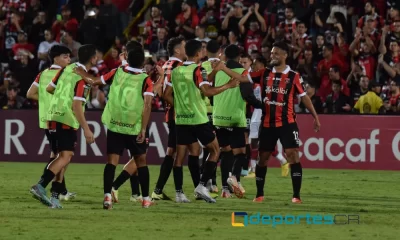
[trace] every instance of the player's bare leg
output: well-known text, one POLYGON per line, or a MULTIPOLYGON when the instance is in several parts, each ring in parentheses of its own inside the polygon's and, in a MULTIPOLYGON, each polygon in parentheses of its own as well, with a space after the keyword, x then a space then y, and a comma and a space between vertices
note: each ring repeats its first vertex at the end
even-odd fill
POLYGON ((291 174, 293 191, 293 195, 292 202, 295 203, 302 203, 300 196, 300 193, 302 181, 302 168, 299 157, 299 151, 296 147, 291 149, 285 149, 285 153, 287 157, 287 159, 291 166, 291 174))
POLYGON ((106 209, 111 209, 112 207, 112 194, 111 196, 113 181, 114 183, 115 171, 117 164, 118 166, 120 156, 117 154, 108 154, 108 158, 107 163, 104 169, 103 180, 104 195, 103 208, 106 209))
POLYGON ((255 170, 256 178, 256 183, 257 191, 256 198, 252 201, 257 202, 262 202, 264 199, 264 189, 266 176, 267 170, 267 165, 272 152, 263 151, 259 151, 259 160, 256 166, 256 172, 255 170))

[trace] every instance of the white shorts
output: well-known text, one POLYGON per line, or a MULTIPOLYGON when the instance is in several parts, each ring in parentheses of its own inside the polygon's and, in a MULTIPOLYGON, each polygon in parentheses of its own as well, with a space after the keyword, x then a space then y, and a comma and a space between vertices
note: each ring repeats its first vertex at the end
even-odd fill
POLYGON ((259 136, 259 129, 261 124, 261 120, 260 122, 251 122, 250 127, 250 131, 249 138, 252 139, 257 139, 259 136))

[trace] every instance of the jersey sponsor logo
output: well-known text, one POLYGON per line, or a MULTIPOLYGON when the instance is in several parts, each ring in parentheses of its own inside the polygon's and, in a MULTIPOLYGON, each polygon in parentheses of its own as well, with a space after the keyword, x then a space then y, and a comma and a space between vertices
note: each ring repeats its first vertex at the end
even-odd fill
POLYGON ((135 124, 125 123, 112 119, 110 121, 111 124, 116 125, 122 127, 133 128, 135 124))
POLYGON ((214 118, 217 119, 221 120, 225 120, 229 121, 233 119, 232 118, 230 115, 229 117, 225 116, 221 116, 215 115, 214 118))
POLYGON ((267 94, 272 93, 285 94, 286 96, 287 92, 287 89, 285 89, 281 87, 267 86, 265 90, 265 91, 267 94))
POLYGON ((264 103, 268 104, 269 105, 274 105, 282 107, 286 105, 286 104, 285 102, 281 103, 283 102, 270 101, 268 97, 265 97, 264 99, 264 103))
POLYGON ((194 118, 195 114, 176 114, 176 117, 177 119, 182 118, 186 118, 184 119, 190 118, 194 118))
POLYGON ((65 115, 65 112, 54 111, 50 110, 48 113, 52 115, 54 115, 61 116, 61 117, 65 115))

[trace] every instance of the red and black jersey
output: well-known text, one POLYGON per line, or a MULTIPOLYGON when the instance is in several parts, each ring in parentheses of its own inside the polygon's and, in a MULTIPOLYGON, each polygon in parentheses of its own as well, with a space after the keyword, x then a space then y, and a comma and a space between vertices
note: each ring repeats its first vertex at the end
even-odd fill
POLYGON ((286 40, 291 40, 291 36, 293 32, 293 30, 296 30, 297 26, 296 21, 297 23, 297 19, 292 19, 292 21, 290 22, 287 20, 280 22, 278 27, 282 32, 283 30, 284 35, 286 40))
POLYGON ((263 123, 263 127, 280 127, 295 122, 296 116, 294 108, 295 99, 297 95, 301 97, 306 95, 304 88, 302 79, 299 73, 291 70, 289 66, 282 72, 276 72, 275 69, 264 69, 250 74, 254 82, 260 82, 262 98, 264 104, 263 115, 262 119, 263 123))
MULTIPOLYGON (((165 91, 166 85, 172 86, 171 74, 174 68, 175 69, 177 67, 182 65, 183 64, 181 60, 177 58, 173 57, 170 57, 168 61, 164 63, 164 65, 162 67, 164 71, 163 86, 163 91, 165 91)), ((174 111, 173 106, 168 105, 170 104, 165 103, 165 121, 168 122, 169 122, 170 119, 174 119, 174 111)))
MULTIPOLYGON (((380 16, 376 13, 372 16, 374 23, 374 28, 379 29, 381 29, 384 25, 384 18, 380 16)), ((362 29, 365 25, 366 21, 367 23, 367 18, 371 16, 365 15, 359 19, 357 23, 357 27, 362 29)))

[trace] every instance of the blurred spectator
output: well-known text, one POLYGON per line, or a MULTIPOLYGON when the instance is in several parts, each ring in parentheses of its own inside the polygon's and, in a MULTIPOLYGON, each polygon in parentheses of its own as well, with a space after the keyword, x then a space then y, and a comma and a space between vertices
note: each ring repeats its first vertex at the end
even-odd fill
POLYGON ((329 69, 329 79, 331 83, 331 84, 336 81, 339 81, 340 83, 341 88, 340 90, 344 95, 349 96, 350 96, 350 90, 348 86, 347 87, 347 83, 342 77, 341 79, 340 73, 339 66, 335 65, 329 69))
POLYGON ((354 107, 354 111, 361 114, 383 114, 385 110, 384 108, 382 99, 377 95, 380 94, 380 90, 381 86, 377 83, 371 81, 369 85, 369 89, 367 93, 361 96, 359 100, 357 102, 354 107))
POLYGON ((15 11, 23 14, 25 13, 27 8, 25 0, 3 0, 2 2, 1 0, 0 11, 0 15, 5 15, 7 20, 11 20, 13 11, 15 11))
MULTIPOLYGON (((392 114, 399 114, 400 112, 400 98, 399 81, 391 81, 390 86, 390 92, 391 96, 386 107, 386 112, 392 114)), ((399 79, 399 76, 396 78, 399 79)))
POLYGON ((304 58, 298 61, 297 71, 299 71, 305 82, 310 83, 310 85, 315 86, 317 83, 316 78, 317 76, 316 71, 317 67, 315 63, 313 61, 313 53, 311 49, 307 49, 305 50, 304 51, 304 58))
POLYGON ((82 36, 82 39, 85 44, 93 44, 99 47, 102 42, 102 32, 100 20, 98 20, 95 10, 91 9, 90 9, 85 12, 85 14, 84 18, 80 25, 79 30, 82 36))
POLYGON ((104 4, 100 5, 98 17, 104 27, 104 31, 102 35, 102 49, 105 53, 113 43, 115 39, 115 36, 119 35, 122 31, 120 27, 120 21, 118 9, 116 7, 112 2, 112 0, 104 0, 104 4))
POLYGON ((343 86, 341 81, 333 81, 332 86, 332 93, 327 96, 327 100, 324 104, 324 113, 335 114, 347 113, 347 112, 351 111, 350 101, 350 97, 344 94, 342 90, 343 86))
POLYGON ((188 0, 184 0, 182 4, 182 12, 176 17, 175 22, 177 26, 175 29, 175 33, 179 34, 184 36, 186 40, 192 39, 196 36, 194 35, 196 26, 199 24, 199 19, 197 15, 196 9, 192 6, 192 3, 188 0))
POLYGON ((261 52, 261 45, 262 41, 266 34, 267 29, 266 26, 265 21, 263 17, 259 12, 259 4, 257 3, 253 6, 251 6, 248 12, 238 23, 240 32, 241 34, 245 34, 244 43, 244 47, 246 52, 250 54, 255 50, 261 52), (257 19, 250 20, 249 28, 246 30, 245 24, 248 20, 254 13, 257 19))
POLYGON ((77 19, 72 17, 70 8, 67 4, 61 8, 61 16, 58 15, 56 21, 53 23, 52 30, 56 37, 56 41, 59 42, 61 38, 64 31, 69 32, 70 35, 74 38, 76 38, 78 29, 78 24, 79 26, 77 19))
POLYGON ((207 37, 213 39, 217 39, 219 34, 220 26, 219 16, 220 16, 219 10, 216 4, 216 0, 206 0, 206 5, 202 8, 201 9, 199 13, 200 24, 203 24, 205 27, 205 32, 207 37))
POLYGON ((368 91, 369 80, 367 76, 363 75, 361 75, 359 81, 359 86, 358 88, 353 90, 351 95, 352 105, 354 106, 361 96, 367 93, 368 91))
POLYGON ((45 41, 41 42, 39 45, 37 56, 38 59, 40 60, 39 65, 39 71, 41 71, 46 67, 50 66, 50 61, 48 57, 48 52, 51 47, 58 44, 54 39, 54 36, 50 28, 44 31, 44 33, 45 41))
POLYGON ((149 48, 150 53, 155 55, 163 50, 166 51, 167 47, 167 31, 165 28, 161 28, 161 27, 157 29, 157 39, 153 41, 152 42, 149 48))
POLYGON ((201 25, 196 26, 195 31, 195 36, 196 36, 195 40, 202 42, 207 42, 211 40, 211 39, 207 37, 205 32, 206 28, 205 30, 205 25, 199 24, 201 25))
POLYGON ((285 20, 279 23, 277 35, 278 35, 279 39, 285 39, 290 42, 291 40, 293 31, 295 31, 297 27, 296 24, 298 20, 297 19, 294 14, 294 8, 293 4, 288 4, 286 5, 285 6, 285 20))
POLYGON ((33 20, 33 24, 30 33, 29 38, 31 42, 37 46, 38 45, 43 41, 45 40, 45 35, 44 37, 45 31, 45 30, 49 28, 52 25, 48 23, 46 19, 46 12, 44 11, 38 11, 37 14, 33 20))
MULTIPOLYGON (((221 27, 222 30, 227 30, 239 33, 240 32, 239 27, 239 23, 243 17, 243 10, 244 6, 242 2, 240 1, 235 1, 233 5, 228 8, 228 12, 224 19, 223 20, 221 27)), ((222 6, 222 1, 221 4, 222 6)))
POLYGON ((39 12, 46 13, 43 11, 43 7, 41 4, 40 0, 30 0, 30 3, 26 12, 24 15, 24 22, 27 24, 31 24, 33 21, 35 24, 34 19, 38 17, 39 12))
POLYGON ((4 48, 2 49, 6 50, 3 53, 5 57, 11 56, 12 52, 11 50, 14 45, 17 41, 18 37, 18 33, 25 30, 25 29, 22 25, 21 13, 12 13, 9 20, 5 20, 1 22, 0 30, 0 34, 4 39, 4 48))
POLYGON ((313 58, 315 62, 319 63, 324 58, 323 53, 323 49, 325 42, 324 35, 320 34, 319 33, 316 37, 316 40, 314 45, 313 46, 313 58))
POLYGON ((381 28, 384 26, 384 19, 376 13, 376 7, 373 2, 374 1, 367 1, 365 4, 365 9, 364 7, 365 13, 365 15, 361 17, 358 21, 357 26, 357 28, 362 29, 363 29, 367 20, 368 19, 372 19, 373 23, 373 27, 376 28, 380 29, 381 28))
POLYGON ((1 109, 5 110, 10 109, 25 109, 30 107, 30 102, 25 99, 24 97, 17 95, 19 91, 19 88, 15 86, 11 85, 10 87, 9 85, 7 92, 6 97, 0 100, 1 101, 0 103, 1 109))
POLYGON ((19 94, 22 96, 26 96, 26 94, 32 82, 32 78, 34 80, 38 72, 37 67, 36 61, 33 59, 34 57, 32 54, 26 51, 22 50, 17 52, 19 53, 15 56, 15 60, 11 62, 10 67, 10 69, 13 74, 12 74, 15 78, 16 81, 19 82, 19 90, 20 88, 19 94))
POLYGON ((105 107, 106 101, 105 95, 103 91, 99 89, 99 88, 98 84, 97 86, 92 86, 90 94, 90 99, 91 100, 87 101, 87 107, 90 109, 102 109, 105 107))
POLYGON ((70 49, 72 53, 71 56, 71 63, 76 62, 78 59, 78 50, 81 46, 81 44, 79 42, 75 41, 73 37, 73 33, 66 31, 65 31, 62 36, 61 39, 61 43, 66 46, 70 49))
POLYGON ((121 65, 121 61, 119 57, 120 52, 119 51, 114 45, 111 49, 111 54, 105 59, 105 63, 108 69, 112 69, 117 68, 121 65))
POLYGON ((156 5, 151 8, 151 19, 146 22, 144 30, 143 35, 147 36, 145 43, 149 47, 153 40, 157 39, 157 29, 160 28, 166 28, 168 24, 168 23, 162 16, 162 12, 161 7, 160 5, 156 5))
MULTIPOLYGON (((310 98, 317 113, 322 113, 323 111, 323 104, 320 97, 316 95, 316 89, 314 85, 307 83, 306 86, 306 92, 309 98, 310 98)), ((299 107, 303 113, 308 113, 308 111, 302 102, 299 105, 299 107)))
POLYGON ((95 67, 92 67, 89 72, 93 75, 96 76, 101 76, 106 74, 109 70, 109 69, 106 64, 104 60, 103 59, 104 55, 102 51, 101 50, 97 50, 97 57, 98 61, 95 67))
POLYGON ((250 55, 245 53, 242 55, 241 56, 239 62, 243 67, 243 68, 249 72, 252 72, 253 71, 252 68, 253 61, 250 55))
POLYGON ((33 44, 29 43, 28 42, 28 36, 26 32, 20 31, 18 34, 18 43, 14 44, 12 48, 13 54, 17 56, 19 51, 24 51, 29 52, 29 56, 34 56, 33 54, 35 50, 35 46, 33 44))

